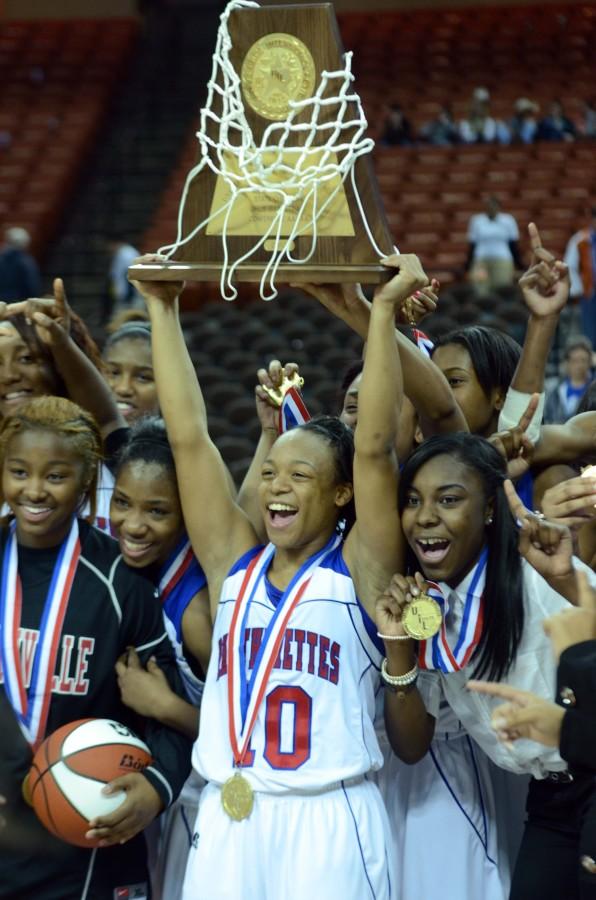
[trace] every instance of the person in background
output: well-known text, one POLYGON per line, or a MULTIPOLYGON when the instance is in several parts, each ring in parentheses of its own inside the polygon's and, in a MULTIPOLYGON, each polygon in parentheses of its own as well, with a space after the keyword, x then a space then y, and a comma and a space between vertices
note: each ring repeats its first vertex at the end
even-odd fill
POLYGON ((576 414, 578 405, 592 380, 592 364, 593 348, 589 339, 580 335, 572 338, 568 342, 565 350, 564 365, 564 375, 550 390, 547 394, 544 413, 544 421, 548 424, 564 423, 571 417, 576 414))
POLYGON ((538 124, 535 118, 540 106, 527 98, 523 97, 516 100, 514 107, 514 115, 509 124, 512 143, 519 143, 528 144, 532 143, 535 139, 538 124))
POLYGON ((557 141, 573 141, 576 137, 576 131, 575 127, 571 121, 565 114, 560 100, 555 100, 551 105, 549 109, 549 114, 539 122, 536 137, 537 140, 557 141))
POLYGON ((486 88, 478 87, 473 91, 468 117, 459 123, 459 136, 461 141, 466 144, 477 143, 492 143, 496 142, 504 144, 509 143, 510 137, 507 126, 502 122, 492 117, 490 109, 490 94, 486 88))
POLYGON ((420 133, 421 138, 431 144, 437 146, 446 146, 455 144, 459 142, 459 134, 457 124, 454 119, 451 106, 447 104, 442 106, 436 118, 423 126, 420 133))
POLYGON ((41 295, 42 287, 39 271, 36 261, 27 251, 30 244, 30 234, 22 227, 9 227, 4 234, 4 243, 0 250, 0 300, 7 302, 18 301, 41 295))
POLYGON ((515 218, 510 214, 501 212, 499 200, 491 195, 486 202, 485 211, 471 217, 468 228, 469 251, 464 269, 467 273, 471 269, 471 279, 476 282, 479 289, 485 292, 497 287, 513 284, 514 267, 521 270, 525 268, 520 255, 519 244, 519 231, 515 218))
POLYGON ((387 146, 410 145, 413 141, 413 137, 410 123, 399 104, 392 104, 389 109, 382 134, 379 140, 379 144, 387 146))
POLYGON ((574 234, 570 239, 566 248, 564 260, 569 269, 571 282, 571 297, 580 301, 581 325, 583 334, 590 339, 592 346, 596 345, 596 205, 591 207, 589 224, 574 234))
POLYGON ((154 377, 151 349, 151 327, 149 321, 129 321, 112 333, 106 342, 103 352, 106 379, 117 403, 120 412, 129 423, 145 415, 154 415, 159 412, 159 408, 154 377))
POLYGON ((107 322, 113 314, 119 312, 123 309, 140 308, 144 307, 143 299, 137 290, 128 280, 127 275, 129 266, 140 255, 138 250, 128 242, 121 235, 112 235, 107 240, 107 247, 111 257, 108 278, 107 294, 104 301, 103 316, 103 323, 107 322))
POLYGON ((578 125, 578 131, 580 135, 585 138, 592 139, 596 138, 596 98, 585 101, 582 105, 582 113, 578 125))

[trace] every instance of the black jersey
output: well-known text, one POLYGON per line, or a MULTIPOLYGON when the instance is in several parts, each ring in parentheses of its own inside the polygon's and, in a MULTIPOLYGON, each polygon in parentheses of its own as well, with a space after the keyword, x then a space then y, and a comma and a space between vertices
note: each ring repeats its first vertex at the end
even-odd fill
MULTIPOLYGON (((148 743, 155 761, 143 772, 167 807, 178 794, 190 770, 191 741, 153 719, 141 719, 121 703, 114 664, 130 645, 136 648, 143 664, 153 655, 176 693, 185 696, 164 625, 161 607, 150 584, 124 564, 115 541, 80 520, 81 552, 62 629, 53 682, 46 736, 64 724, 86 717, 113 718, 130 726, 148 743)), ((0 830, 0 898, 62 898, 80 896, 92 853, 53 839, 38 823, 34 814, 22 801, 21 786, 31 762, 31 749, 23 738, 3 688, 0 674, 0 789, 9 801, 1 812, 20 826, 8 850, 0 830)), ((19 568, 23 598, 19 641, 24 681, 28 684, 34 650, 38 639, 41 616, 58 550, 39 550, 19 546, 19 568)), ((144 840, 141 834, 125 845, 97 851, 91 885, 107 871, 115 870, 115 886, 138 882, 144 869, 144 840)), ((5 552, 8 530, 0 531, 0 557, 5 552)))

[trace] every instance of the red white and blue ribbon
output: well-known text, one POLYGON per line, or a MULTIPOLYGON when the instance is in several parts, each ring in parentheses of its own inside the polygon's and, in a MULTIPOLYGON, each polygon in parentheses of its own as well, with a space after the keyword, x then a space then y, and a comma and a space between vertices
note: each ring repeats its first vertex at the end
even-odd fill
POLYGON ((299 391, 294 387, 290 387, 283 398, 279 413, 278 431, 281 434, 305 423, 309 421, 311 417, 299 391))
POLYGON ((189 539, 185 537, 170 559, 165 565, 159 579, 159 593, 163 603, 190 568, 195 558, 189 539))
POLYGON ((14 710, 22 732, 31 746, 35 749, 44 738, 51 698, 52 683, 64 620, 81 551, 78 524, 74 518, 69 534, 59 549, 41 619, 38 642, 34 654, 29 689, 25 685, 19 650, 19 632, 21 624, 22 602, 22 589, 18 569, 18 551, 15 522, 11 526, 4 553, 0 586, 0 647, 6 694, 14 710))
POLYGON ((413 327, 412 332, 413 336, 418 347, 424 354, 430 358, 432 354, 432 350, 434 349, 434 342, 422 331, 413 327))
POLYGON ((228 640, 228 712, 229 734, 235 765, 241 766, 248 750, 250 740, 268 684, 270 675, 278 655, 290 617, 303 596, 316 569, 325 557, 336 549, 342 539, 340 535, 334 535, 322 550, 310 557, 299 569, 282 595, 263 636, 250 678, 247 673, 244 636, 250 606, 275 554, 276 547, 270 543, 253 558, 246 571, 233 611, 228 640))
POLYGON ((457 672, 464 668, 469 662, 482 634, 484 616, 483 599, 483 592, 488 553, 485 547, 475 568, 466 595, 462 619, 459 632, 455 641, 448 639, 446 624, 448 609, 445 597, 438 584, 429 581, 428 594, 440 605, 443 617, 440 631, 429 640, 419 642, 418 664, 421 669, 436 670, 446 673, 457 672))

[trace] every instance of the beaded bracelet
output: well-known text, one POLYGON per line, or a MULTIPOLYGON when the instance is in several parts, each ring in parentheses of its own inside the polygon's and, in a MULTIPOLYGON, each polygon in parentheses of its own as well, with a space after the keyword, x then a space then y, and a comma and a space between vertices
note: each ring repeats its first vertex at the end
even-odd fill
POLYGON ((418 676, 418 667, 417 662, 411 670, 403 675, 394 676, 389 674, 387 671, 387 658, 384 657, 381 668, 381 676, 384 682, 391 687, 396 688, 404 688, 414 683, 418 676))
POLYGON ((412 640, 411 636, 406 634, 407 635, 387 635, 377 632, 377 636, 384 641, 397 641, 412 640))

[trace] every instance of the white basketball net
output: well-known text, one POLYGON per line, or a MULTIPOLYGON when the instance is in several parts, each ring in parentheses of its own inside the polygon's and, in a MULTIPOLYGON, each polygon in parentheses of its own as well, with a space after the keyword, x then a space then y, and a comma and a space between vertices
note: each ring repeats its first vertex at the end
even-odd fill
POLYGON ((170 259, 178 248, 189 242, 216 217, 223 217, 222 235, 223 259, 220 281, 221 294, 228 301, 238 297, 232 281, 237 268, 248 261, 265 243, 273 248, 260 280, 260 296, 267 301, 277 296, 275 281, 279 266, 284 262, 301 265, 312 259, 317 243, 317 224, 349 176, 360 214, 371 245, 380 258, 385 255, 376 244, 364 211, 357 187, 354 171, 355 161, 372 150, 375 141, 364 136, 367 125, 359 97, 352 89, 352 52, 344 53, 344 68, 334 72, 323 71, 315 95, 308 99, 289 103, 290 111, 285 121, 273 123, 267 127, 258 146, 245 116, 240 77, 232 66, 229 56, 232 44, 228 29, 228 18, 234 10, 260 7, 251 0, 231 0, 221 17, 206 104, 201 111, 199 139, 201 159, 188 174, 180 203, 176 243, 160 248, 160 252, 170 259), (244 194, 264 194, 279 198, 279 209, 273 213, 266 233, 255 238, 253 246, 236 261, 229 260, 228 225, 239 197, 244 194), (206 165, 225 182, 230 194, 224 203, 183 237, 183 215, 190 185, 206 165), (311 237, 311 246, 304 258, 296 258, 291 252, 295 239, 307 231, 311 237), (291 205, 298 210, 289 234, 282 235, 285 213, 291 205), (307 134, 300 146, 292 146, 292 135, 307 134), (217 141, 208 136, 208 124, 217 125, 217 141), (335 114, 320 122, 321 111, 332 107, 335 114), (334 188, 321 191, 322 185, 334 179, 334 188), (337 87, 337 96, 326 96, 329 86, 337 87), (305 110, 309 112, 308 121, 295 121, 305 110), (222 109, 220 116, 213 109, 216 98, 222 109))

